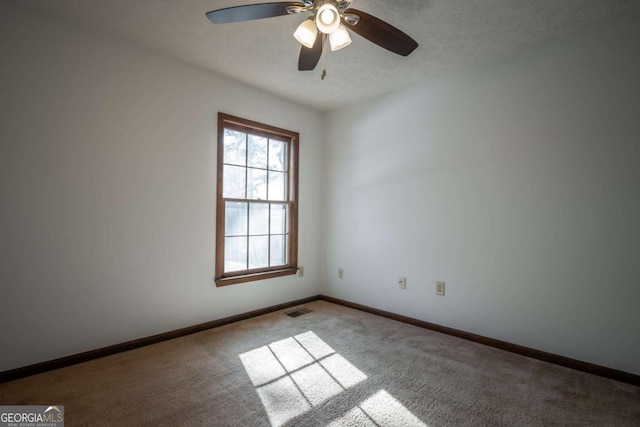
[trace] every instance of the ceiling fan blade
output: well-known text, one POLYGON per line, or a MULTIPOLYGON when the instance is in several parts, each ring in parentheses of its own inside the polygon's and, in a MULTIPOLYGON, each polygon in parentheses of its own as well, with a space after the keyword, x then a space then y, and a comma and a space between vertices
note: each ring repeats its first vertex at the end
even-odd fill
POLYGON ((275 2, 271 3, 266 3, 245 5, 225 8, 211 11, 206 14, 210 21, 217 24, 224 23, 231 23, 281 16, 289 14, 288 7, 293 6, 300 7, 304 7, 304 3, 300 2, 275 2))
POLYGON ((407 56, 411 53, 418 47, 418 43, 405 33, 393 26, 373 16, 359 10, 349 8, 346 12, 359 16, 360 18, 359 22, 354 25, 350 24, 343 19, 342 22, 345 26, 361 36, 378 45, 390 51, 403 56, 407 56))
POLYGON ((310 71, 314 70, 319 61, 322 54, 322 42, 323 36, 319 33, 316 38, 315 42, 312 48, 310 49, 304 46, 302 46, 300 53, 298 65, 298 71, 310 71))

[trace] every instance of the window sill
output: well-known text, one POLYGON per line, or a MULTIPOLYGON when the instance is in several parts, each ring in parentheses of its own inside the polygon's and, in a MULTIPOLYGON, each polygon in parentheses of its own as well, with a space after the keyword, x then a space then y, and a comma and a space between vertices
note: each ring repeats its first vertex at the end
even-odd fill
POLYGON ((216 286, 218 287, 260 280, 297 274, 297 267, 292 267, 279 270, 268 271, 266 272, 254 273, 229 277, 223 277, 215 279, 216 286))

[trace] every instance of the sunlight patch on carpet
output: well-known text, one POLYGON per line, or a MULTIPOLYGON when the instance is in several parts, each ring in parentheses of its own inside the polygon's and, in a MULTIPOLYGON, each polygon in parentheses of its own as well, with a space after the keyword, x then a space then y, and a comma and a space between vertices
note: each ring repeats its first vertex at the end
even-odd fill
POLYGON ((273 381, 286 375, 286 371, 273 355, 270 349, 265 346, 245 353, 239 356, 254 386, 258 387, 267 383, 273 381), (252 369, 247 369, 248 365, 252 369))
MULTIPOLYGON (((272 426, 279 427, 338 396, 346 390, 368 379, 366 375, 311 331, 271 343, 239 355, 242 363, 264 406, 272 426)), ((399 425, 427 427, 421 421, 385 390, 380 390, 330 424, 332 425, 399 425)))
POLYGON ((349 387, 367 379, 367 376, 346 360, 314 333, 309 331, 298 335, 274 342, 242 354, 239 356, 266 410, 272 425, 279 426, 336 396, 349 387))
POLYGON ((314 333, 311 331, 307 332, 302 334, 296 335, 295 339, 310 353, 313 358, 319 359, 332 354, 336 352, 327 344, 314 333))
POLYGON ((282 365, 287 372, 291 372, 295 370, 311 364, 315 361, 311 354, 292 337, 272 343, 268 345, 278 362, 282 365))
POLYGON ((286 376, 271 383, 257 388, 258 395, 267 411, 270 421, 273 426, 281 426, 290 420, 306 412, 311 409, 311 405, 305 397, 300 392, 296 385, 290 377, 286 376))
POLYGON ((378 425, 382 425, 386 426, 390 425, 428 427, 423 422, 385 390, 380 390, 358 406, 378 425))
POLYGON ((349 388, 367 379, 367 376, 359 370, 342 356, 337 353, 324 358, 319 362, 321 366, 331 373, 333 378, 345 389, 349 388))
POLYGON ((424 423, 385 390, 380 390, 354 408, 344 414, 344 415, 328 424, 327 427, 346 427, 357 426, 368 427, 391 426, 414 427, 429 427, 424 423))
POLYGON ((379 427, 379 425, 373 422, 361 408, 355 407, 349 411, 341 417, 331 422, 327 427, 344 427, 348 426, 369 427, 379 427))

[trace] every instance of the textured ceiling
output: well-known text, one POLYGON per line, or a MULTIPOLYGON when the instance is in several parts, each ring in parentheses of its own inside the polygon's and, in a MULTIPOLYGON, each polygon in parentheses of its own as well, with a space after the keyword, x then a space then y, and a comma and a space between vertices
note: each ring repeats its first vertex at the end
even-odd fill
POLYGON ((225 7, 263 2, 256 0, 11 0, 35 13, 53 15, 95 30, 108 33, 241 81, 323 111, 367 99, 455 69, 466 64, 515 51, 537 42, 576 30, 637 5, 638 0, 356 0, 354 6, 394 25, 413 37, 419 44, 418 49, 406 58, 391 53, 352 33, 353 43, 339 52, 328 52, 326 59, 327 77, 323 82, 320 78, 320 66, 313 72, 298 72, 297 63, 300 46, 291 35, 304 16, 295 15, 231 24, 214 25, 204 16, 207 11, 225 7))

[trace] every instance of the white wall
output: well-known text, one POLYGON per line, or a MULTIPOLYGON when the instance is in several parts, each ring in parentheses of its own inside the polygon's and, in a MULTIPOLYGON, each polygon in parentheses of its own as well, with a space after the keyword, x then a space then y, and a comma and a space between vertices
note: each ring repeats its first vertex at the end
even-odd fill
POLYGON ((325 293, 335 297, 640 375, 640 131, 640 17, 634 15, 620 18, 580 34, 536 46, 526 51, 366 103, 327 114, 325 226, 329 232, 325 253, 325 293), (446 281, 446 297, 435 296, 436 280, 446 281), (407 276, 407 290, 398 290, 397 278, 407 276), (337 279, 337 268, 344 267, 344 280, 337 279))
POLYGON ((99 35, 31 15, 4 4, 0 38, 0 238, 0 371, 6 370, 318 294, 319 288, 321 163, 321 117, 317 112, 221 77, 99 35), (217 113, 221 111, 301 132, 300 221, 299 260, 305 268, 305 278, 289 277, 219 288, 214 285, 215 201, 217 113))

